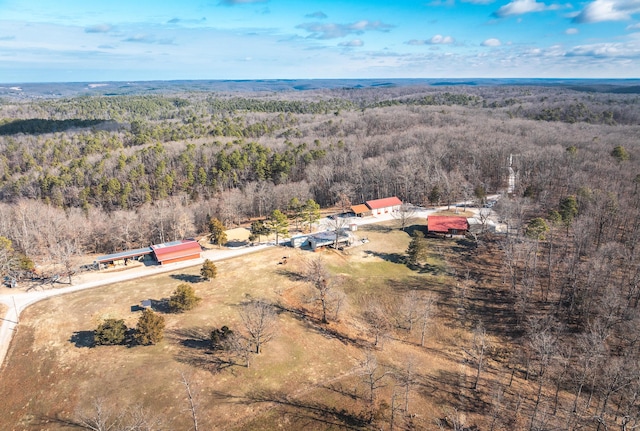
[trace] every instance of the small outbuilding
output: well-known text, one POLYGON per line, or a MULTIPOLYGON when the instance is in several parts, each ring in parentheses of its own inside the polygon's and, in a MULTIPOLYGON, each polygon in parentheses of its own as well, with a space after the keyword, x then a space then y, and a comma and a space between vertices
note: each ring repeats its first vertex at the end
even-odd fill
POLYGON ((185 239, 151 246, 154 255, 157 261, 160 265, 200 258, 200 254, 202 250, 200 245, 195 239, 185 239))
POLYGON ((467 218, 460 216, 442 216, 430 215, 427 220, 427 225, 428 233, 442 234, 447 235, 465 235, 469 229, 467 218))
POLYGON ((151 247, 144 247, 146 248, 135 249, 102 256, 98 257, 94 262, 94 264, 100 265, 108 267, 119 266, 123 266, 127 265, 127 262, 133 259, 137 259, 147 255, 151 255, 153 251, 151 247))
POLYGON ((389 213, 395 212, 399 211, 402 204, 402 200, 394 196, 386 198, 366 201, 366 205, 371 211, 373 216, 389 213))
POLYGON ((342 229, 338 231, 337 239, 335 232, 331 231, 320 232, 309 236, 308 241, 311 250, 316 250, 328 246, 333 246, 342 247, 351 245, 353 241, 353 235, 346 229, 342 229))
POLYGON ((357 217, 364 217, 373 215, 371 210, 367 205, 363 204, 357 204, 359 205, 355 205, 351 206, 351 210, 355 215, 357 217))

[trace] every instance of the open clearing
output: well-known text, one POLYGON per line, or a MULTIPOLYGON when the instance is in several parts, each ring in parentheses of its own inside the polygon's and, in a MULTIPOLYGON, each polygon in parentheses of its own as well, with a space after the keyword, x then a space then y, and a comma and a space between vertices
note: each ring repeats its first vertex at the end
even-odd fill
MULTIPOLYGON (((448 255, 466 250, 454 241, 429 240, 433 255, 423 271, 410 270, 400 261, 410 239, 409 234, 383 225, 369 225, 357 233, 371 241, 343 252, 328 250, 316 253, 281 247, 217 263, 219 277, 209 282, 199 281, 199 267, 52 298, 25 310, 2 373, 0 429, 67 429, 82 412, 89 413, 95 400, 100 399, 114 411, 138 404, 162 421, 162 429, 190 429, 191 420, 181 374, 187 376, 197 397, 201 425, 206 429, 278 429, 284 426, 309 429, 364 429, 364 390, 360 364, 371 348, 384 370, 399 370, 411 359, 420 381, 411 392, 411 408, 416 426, 429 429, 452 401, 466 396, 463 390, 474 370, 461 361, 459 344, 467 341, 470 332, 462 325, 450 324, 453 317, 446 307, 453 299, 448 287, 455 283, 444 267, 448 255), (154 346, 140 347, 111 346, 91 347, 93 331, 103 318, 122 318, 133 328, 140 313, 131 310, 144 299, 159 301, 168 297, 180 282, 191 282, 203 301, 196 309, 182 314, 164 314, 167 324, 164 341, 154 346), (280 306, 278 335, 264 347, 263 353, 252 356, 250 367, 236 366, 220 369, 208 347, 209 331, 223 325, 242 331, 238 305, 248 300, 260 298, 280 306), (410 289, 439 293, 443 305, 431 327, 424 349, 419 346, 419 335, 396 331, 383 347, 373 348, 372 337, 361 316, 368 301, 374 297, 391 306, 410 289), (339 321, 325 325, 319 324, 317 310, 307 300, 313 290, 299 278, 307 260, 321 256, 334 274, 338 275, 347 298, 339 321)), ((394 384, 390 381, 379 391, 379 399, 389 403, 394 384)))

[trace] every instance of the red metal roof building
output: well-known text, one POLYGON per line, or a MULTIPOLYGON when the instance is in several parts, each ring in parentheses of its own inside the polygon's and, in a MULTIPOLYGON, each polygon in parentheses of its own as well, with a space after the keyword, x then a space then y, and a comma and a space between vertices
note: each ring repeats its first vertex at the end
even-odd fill
POLYGON ((398 211, 403 202, 398 198, 394 196, 386 198, 367 201, 365 202, 367 206, 372 210, 372 214, 375 215, 398 211))
POLYGON ((427 218, 428 232, 433 233, 457 235, 461 235, 466 233, 469 227, 467 219, 461 216, 438 216, 432 215, 427 218))
POLYGON ((151 246, 152 249, 158 263, 163 264, 173 263, 187 260, 200 258, 201 248, 200 244, 196 241, 192 239, 185 239, 151 246))

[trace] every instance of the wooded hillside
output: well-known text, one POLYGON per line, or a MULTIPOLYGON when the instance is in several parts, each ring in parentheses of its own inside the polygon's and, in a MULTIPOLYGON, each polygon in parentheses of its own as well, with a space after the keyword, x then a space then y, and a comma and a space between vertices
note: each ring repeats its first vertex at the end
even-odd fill
MULTIPOLYGON (((497 402, 522 415, 517 422, 535 429, 614 429, 630 430, 640 426, 640 314, 637 307, 640 300, 640 98, 634 94, 586 93, 564 88, 482 87, 373 89, 264 94, 246 96, 191 93, 168 96, 129 96, 58 99, 26 102, 4 101, 0 104, 0 224, 2 270, 18 265, 13 252, 40 262, 69 263, 70 256, 91 252, 105 253, 205 233, 210 215, 230 226, 266 216, 275 209, 286 210, 294 197, 301 203, 311 198, 324 207, 393 196, 420 205, 444 204, 506 190, 509 159, 517 178, 513 195, 503 197, 494 209, 510 229, 504 237, 479 237, 472 261, 450 263, 463 302, 468 291, 487 296, 482 284, 501 279, 503 288, 492 294, 514 313, 504 322, 485 328, 491 335, 509 340, 503 351, 496 346, 486 354, 512 374, 508 387, 504 382, 497 402), (491 276, 485 273, 484 254, 498 250, 501 263, 491 276), (514 376, 528 383, 520 392, 510 389, 514 376)), ((481 310, 468 310, 470 321, 483 319, 481 310)))

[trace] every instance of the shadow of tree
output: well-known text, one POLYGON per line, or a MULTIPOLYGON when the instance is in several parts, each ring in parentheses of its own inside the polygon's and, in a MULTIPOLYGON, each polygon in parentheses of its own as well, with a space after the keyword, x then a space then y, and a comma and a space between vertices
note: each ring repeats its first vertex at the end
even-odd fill
POLYGON ((406 259, 406 255, 399 253, 389 253, 377 252, 371 251, 370 254, 374 256, 393 263, 404 264, 406 259))
POLYGON ((203 281, 204 279, 200 275, 182 274, 171 274, 170 277, 177 280, 190 283, 198 283, 203 281))
POLYGON ((92 331, 77 331, 72 334, 69 340, 69 342, 73 343, 77 348, 90 347, 95 347, 94 338, 95 331, 91 330, 92 331))
POLYGON ((303 274, 296 272, 284 269, 279 269, 275 272, 279 275, 280 275, 284 276, 288 278, 292 281, 304 281, 305 279, 303 275, 303 274))
POLYGON ((88 429, 86 425, 79 421, 72 418, 63 417, 61 413, 56 413, 55 416, 45 415, 38 417, 33 425, 38 426, 43 428, 40 429, 47 429, 53 424, 59 425, 65 429, 73 428, 80 429, 88 429))
POLYGON ((356 430, 371 429, 371 424, 364 415, 341 408, 330 406, 321 402, 311 401, 305 401, 296 399, 281 391, 262 390, 249 393, 244 401, 245 404, 260 403, 272 403, 284 408, 283 414, 287 415, 297 428, 302 429, 309 427, 313 427, 313 423, 317 424, 319 423, 332 429, 336 427, 356 430))
POLYGON ((327 326, 321 322, 321 320, 309 315, 306 309, 288 308, 278 304, 274 304, 274 306, 279 313, 288 313, 307 326, 307 328, 327 338, 334 338, 346 345, 351 345, 362 348, 371 348, 370 341, 357 338, 354 338, 342 333, 335 329, 327 326))
POLYGON ((105 120, 95 120, 72 119, 60 120, 38 119, 25 119, 21 120, 15 120, 0 126, 0 136, 6 136, 21 133, 34 135, 35 134, 45 134, 49 133, 62 132, 72 128, 85 128, 92 127, 108 122, 105 120))
POLYGON ((210 330, 200 327, 195 327, 193 328, 180 328, 171 330, 166 333, 167 338, 175 341, 187 348, 199 350, 208 350, 211 344, 210 337, 210 330))
POLYGON ((426 226, 422 225, 412 224, 412 225, 405 227, 404 231, 410 236, 412 237, 414 236, 416 231, 420 231, 421 232, 426 236, 427 232, 427 230, 426 226))
POLYGON ((157 312, 164 313, 171 313, 171 309, 169 306, 169 299, 167 298, 163 298, 159 300, 151 299, 150 298, 151 304, 151 309, 157 312))
POLYGON ((360 226, 359 228, 361 231, 370 232, 374 232, 387 233, 392 231, 393 229, 392 227, 379 224, 375 223, 371 223, 373 224, 368 224, 360 226))

